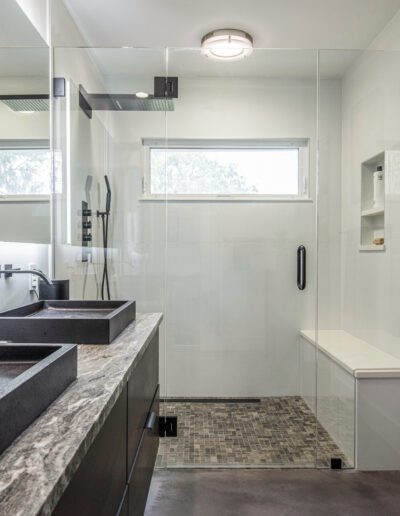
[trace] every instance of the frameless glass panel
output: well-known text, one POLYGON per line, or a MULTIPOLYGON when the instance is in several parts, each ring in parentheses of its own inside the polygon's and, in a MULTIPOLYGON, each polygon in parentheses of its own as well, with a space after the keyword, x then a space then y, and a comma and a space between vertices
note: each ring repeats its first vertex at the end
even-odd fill
POLYGON ((154 77, 165 75, 165 49, 54 48, 54 75, 66 79, 66 96, 54 99, 55 157, 59 156, 55 169, 55 183, 59 186, 55 199, 55 267, 57 276, 70 279, 71 299, 103 299, 110 295, 111 299, 136 299, 137 312, 163 312, 164 290, 165 206, 161 199, 152 205, 142 200, 143 155, 142 138, 155 135, 165 139, 165 105, 152 103, 151 98, 138 101, 135 92, 146 92, 153 97, 154 77), (105 238, 102 213, 107 207, 107 185, 106 175, 111 194, 111 203, 107 230, 105 238), (91 215, 84 219, 84 210, 90 210, 91 215), (104 280, 106 272, 110 289, 104 280), (83 227, 90 221, 91 227, 83 227))
POLYGON ((155 158, 166 161, 167 220, 166 319, 166 387, 165 412, 178 417, 178 437, 163 439, 159 452, 169 467, 196 466, 221 467, 315 467, 317 423, 315 415, 315 353, 301 360, 300 330, 315 331, 316 244, 315 239, 315 170, 317 106, 317 53, 310 51, 278 51, 256 50, 245 60, 227 63, 210 60, 197 49, 169 49, 168 76, 179 76, 179 94, 174 111, 167 113, 168 142, 160 142, 166 149, 155 149, 155 158), (302 244, 307 252, 306 288, 299 291, 297 284, 297 250, 302 244), (300 154, 307 147, 309 162, 303 166, 300 154), (210 198, 211 192, 228 195, 224 199, 210 198), (235 176, 234 187, 225 177, 235 176), (306 142, 288 148, 291 141, 306 142), (251 142, 260 146, 264 142, 264 148, 253 149, 251 142), (273 148, 273 141, 280 142, 279 149, 273 148), (243 201, 239 196, 244 190, 247 198, 243 201))
POLYGON ((362 469, 398 469, 400 465, 398 442, 400 422, 397 415, 394 391, 398 386, 399 357, 398 316, 399 279, 397 261, 399 250, 399 219, 400 121, 398 115, 400 102, 399 83, 399 51, 324 51, 320 53, 320 125, 321 129, 319 179, 320 186, 319 217, 319 240, 318 353, 325 358, 318 361, 318 407, 319 417, 341 448, 347 466, 362 469))

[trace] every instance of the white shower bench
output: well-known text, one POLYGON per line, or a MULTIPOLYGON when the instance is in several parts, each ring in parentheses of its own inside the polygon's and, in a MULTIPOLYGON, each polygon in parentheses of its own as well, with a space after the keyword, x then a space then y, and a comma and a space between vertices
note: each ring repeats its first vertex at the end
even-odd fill
POLYGON ((400 469, 400 359, 397 358, 342 330, 318 330, 318 346, 316 346, 316 331, 301 330, 300 334, 301 394, 309 406, 317 415, 318 419, 356 468, 362 470, 375 470, 400 469), (318 365, 317 370, 315 364, 316 352, 318 357, 318 365), (316 385, 318 385, 317 398, 315 400, 316 385))

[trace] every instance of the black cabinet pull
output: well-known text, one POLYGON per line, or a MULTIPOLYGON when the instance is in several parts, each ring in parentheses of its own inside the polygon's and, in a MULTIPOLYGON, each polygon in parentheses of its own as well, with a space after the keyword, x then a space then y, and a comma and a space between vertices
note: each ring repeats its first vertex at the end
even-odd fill
POLYGON ((304 245, 300 245, 297 250, 297 285, 299 290, 304 290, 306 286, 306 249, 304 245))
POLYGON ((157 414, 154 412, 150 412, 148 415, 144 428, 148 430, 154 430, 155 425, 157 418, 157 414))

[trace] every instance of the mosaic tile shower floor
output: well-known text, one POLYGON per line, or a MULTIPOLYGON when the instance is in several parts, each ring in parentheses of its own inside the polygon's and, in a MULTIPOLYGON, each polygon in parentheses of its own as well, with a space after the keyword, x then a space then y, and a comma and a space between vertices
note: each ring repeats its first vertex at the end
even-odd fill
POLYGON ((156 467, 192 467, 221 466, 238 467, 242 466, 257 467, 330 467, 330 457, 342 458, 344 467, 349 467, 349 462, 324 428, 319 424, 311 411, 301 397, 274 397, 262 398, 257 402, 183 401, 168 401, 160 403, 160 414, 165 415, 174 415, 178 417, 178 437, 161 438, 156 467), (316 465, 316 442, 318 434, 318 456, 316 465))

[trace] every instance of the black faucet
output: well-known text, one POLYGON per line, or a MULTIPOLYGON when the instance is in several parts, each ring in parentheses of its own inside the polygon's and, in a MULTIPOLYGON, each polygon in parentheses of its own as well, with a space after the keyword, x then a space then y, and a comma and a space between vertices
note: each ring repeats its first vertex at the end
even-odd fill
POLYGON ((33 269, 26 270, 22 269, 3 269, 5 270, 0 270, 0 275, 3 274, 7 276, 7 275, 11 276, 13 274, 30 274, 38 276, 48 285, 52 285, 52 282, 43 272, 33 269))

